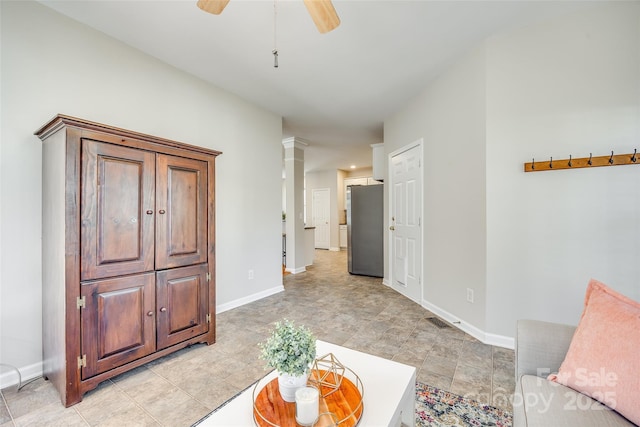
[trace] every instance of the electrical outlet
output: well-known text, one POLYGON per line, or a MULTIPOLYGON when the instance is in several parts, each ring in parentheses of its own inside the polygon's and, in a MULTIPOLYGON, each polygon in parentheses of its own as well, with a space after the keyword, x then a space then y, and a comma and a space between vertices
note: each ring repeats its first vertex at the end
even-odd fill
POLYGON ((250 280, 254 279, 254 272, 251 268, 249 271, 248 269, 248 279, 250 280))
POLYGON ((474 293, 473 289, 469 288, 467 288, 467 302, 472 303, 474 303, 474 293))

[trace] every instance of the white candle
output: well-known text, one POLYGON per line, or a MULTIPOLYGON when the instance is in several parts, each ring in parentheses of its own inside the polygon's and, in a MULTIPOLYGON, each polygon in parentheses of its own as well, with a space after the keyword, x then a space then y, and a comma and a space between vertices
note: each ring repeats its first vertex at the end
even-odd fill
POLYGON ((296 420, 300 425, 309 426, 313 424, 319 415, 319 392, 317 388, 311 387, 302 387, 295 391, 296 415, 296 420))

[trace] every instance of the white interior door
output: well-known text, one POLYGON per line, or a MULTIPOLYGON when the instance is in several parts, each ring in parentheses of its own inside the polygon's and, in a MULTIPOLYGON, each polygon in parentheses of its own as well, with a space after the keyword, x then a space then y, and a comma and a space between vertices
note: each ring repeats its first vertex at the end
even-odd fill
POLYGON ((312 210, 313 224, 315 228, 315 248, 325 249, 329 249, 330 243, 330 193, 329 188, 312 189, 312 210))
POLYGON ((421 277, 422 273, 422 236, 421 229, 422 207, 422 183, 421 160, 422 144, 420 140, 418 143, 392 154, 390 160, 390 220, 391 220, 389 241, 391 246, 390 254, 391 258, 391 277, 392 287, 415 302, 421 303, 422 297, 421 277))

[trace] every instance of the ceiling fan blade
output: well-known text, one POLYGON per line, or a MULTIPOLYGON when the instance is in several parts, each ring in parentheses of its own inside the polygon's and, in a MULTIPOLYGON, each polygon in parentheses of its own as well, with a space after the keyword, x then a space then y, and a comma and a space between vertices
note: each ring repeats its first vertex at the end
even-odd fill
POLYGON ((207 12, 218 15, 223 11, 227 4, 228 4, 229 0, 197 0, 197 6, 201 9, 207 12))
POLYGON ((331 1, 332 0, 304 0, 307 9, 320 33, 326 33, 333 30, 340 24, 340 20, 331 1))

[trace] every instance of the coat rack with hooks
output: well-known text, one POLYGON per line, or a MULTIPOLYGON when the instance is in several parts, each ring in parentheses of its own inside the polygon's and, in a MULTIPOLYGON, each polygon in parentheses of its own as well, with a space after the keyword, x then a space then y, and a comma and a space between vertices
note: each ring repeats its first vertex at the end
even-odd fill
POLYGON ((638 154, 636 148, 632 154, 615 154, 612 150, 610 155, 593 157, 591 153, 589 157, 573 159, 571 155, 568 159, 554 160, 552 156, 547 160, 538 160, 532 159, 532 162, 524 163, 524 172, 532 172, 553 170, 587 168, 591 167, 612 166, 640 164, 640 154, 638 154))

